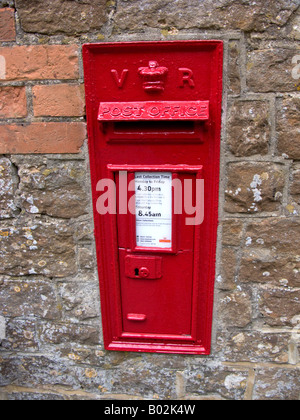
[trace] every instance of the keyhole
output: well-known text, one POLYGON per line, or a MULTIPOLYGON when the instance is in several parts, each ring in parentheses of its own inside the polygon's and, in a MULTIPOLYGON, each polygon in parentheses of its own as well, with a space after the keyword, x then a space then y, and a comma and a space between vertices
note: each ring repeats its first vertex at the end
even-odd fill
POLYGON ((135 270, 135 276, 139 276, 139 270, 137 267, 135 270))

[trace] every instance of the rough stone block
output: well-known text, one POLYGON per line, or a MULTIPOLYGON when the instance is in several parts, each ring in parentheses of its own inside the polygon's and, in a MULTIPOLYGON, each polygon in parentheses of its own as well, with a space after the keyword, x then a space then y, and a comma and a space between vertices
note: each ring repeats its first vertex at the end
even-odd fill
POLYGON ((250 0, 245 0, 242 2, 237 2, 233 0, 221 0, 217 2, 212 0, 203 1, 195 0, 178 0, 175 8, 173 2, 166 0, 157 0, 149 2, 148 0, 120 0, 118 2, 116 14, 114 19, 115 23, 115 30, 129 30, 133 32, 139 32, 143 30, 145 26, 156 28, 174 27, 178 29, 198 28, 203 29, 237 29, 245 31, 263 31, 272 25, 281 26, 285 25, 289 18, 299 5, 297 0, 280 0, 275 2, 272 0, 258 0, 254 2, 250 0))
POLYGON ((295 45, 295 48, 282 48, 277 47, 254 50, 248 53, 247 64, 247 83, 250 90, 254 92, 296 92, 298 85, 296 80, 292 76, 293 65, 292 64, 292 60, 294 56, 299 54, 299 51, 295 45))
POLYGON ((36 322, 31 320, 21 320, 11 319, 7 324, 6 335, 6 339, 1 343, 2 348, 6 350, 23 351, 38 350, 38 341, 36 333, 36 322))
POLYGON ((36 275, 40 274, 49 277, 64 277, 72 275, 76 273, 75 246, 73 238, 73 228, 59 221, 46 222, 41 220, 31 221, 20 220, 15 224, 10 224, 2 225, 0 229, 0 274, 15 276, 36 275))
POLYGON ((249 223, 245 236, 246 236, 246 245, 249 246, 257 246, 256 247, 272 249, 278 253, 291 254, 289 253, 296 252, 300 247, 300 221, 296 218, 280 218, 272 219, 273 218, 260 221, 261 222, 255 221, 249 223))
POLYGON ((65 312, 68 317, 77 320, 85 320, 94 318, 99 317, 100 306, 99 299, 99 290, 96 280, 94 284, 86 282, 88 281, 67 283, 60 285, 59 289, 59 293, 61 297, 62 306, 65 312))
POLYGON ((292 179, 291 188, 290 192, 293 199, 297 204, 300 204, 300 168, 295 168, 295 169, 292 174, 292 179))
POLYGON ((234 367, 224 366, 221 363, 205 361, 204 363, 195 362, 191 361, 191 369, 187 379, 187 386, 186 388, 188 393, 194 396, 199 395, 199 396, 212 395, 215 397, 219 397, 227 399, 238 400, 243 400, 246 391, 248 378, 248 371, 245 369, 239 368, 239 366, 234 367))
POLYGON ((277 284, 279 286, 283 286, 296 287, 300 285, 300 260, 299 255, 287 255, 277 254, 274 250, 266 249, 252 248, 244 251, 241 261, 241 266, 239 280, 242 282, 277 284))
POLYGON ((284 401, 299 400, 299 370, 267 368, 258 368, 257 370, 253 396, 253 400, 273 400, 277 401, 281 400, 284 401))
POLYGON ((266 162, 239 162, 228 164, 228 181, 227 188, 225 192, 226 195, 225 210, 231 213, 246 213, 271 212, 279 210, 284 188, 284 175, 283 168, 279 165, 266 162))
POLYGON ((240 56, 241 52, 239 43, 235 41, 229 42, 229 54, 228 77, 228 93, 234 95, 240 95, 241 91, 241 63, 240 56))
POLYGON ((299 287, 300 283, 300 258, 299 253, 300 245, 299 241, 300 235, 300 224, 297 219, 284 218, 280 219, 267 219, 260 222, 250 223, 245 234, 246 242, 246 247, 242 255, 239 279, 242 282, 249 282, 271 284, 286 287, 299 287))
POLYGON ((18 213, 17 208, 15 202, 15 194, 17 187, 17 182, 16 171, 13 166, 9 159, 5 158, 1 158, 0 161, 0 219, 6 219, 10 218, 14 216, 18 213))
POLYGON ((42 342, 47 343, 55 344, 70 343, 75 343, 89 345, 98 345, 100 342, 100 331, 99 327, 95 327, 87 324, 81 325, 77 323, 47 323, 40 326, 39 332, 42 342))
POLYGON ((267 325, 280 327, 285 326, 295 327, 295 319, 299 320, 299 312, 300 290, 288 290, 276 288, 273 288, 269 286, 265 286, 262 290, 260 294, 259 308, 264 321, 267 325))
POLYGON ((251 322, 252 316, 251 298, 249 294, 245 292, 239 291, 231 292, 224 294, 220 300, 218 311, 218 316, 222 323, 228 327, 245 327, 251 322))
POLYGON ((59 34, 66 34, 73 35, 101 29, 107 18, 106 8, 107 0, 88 0, 80 1, 58 0, 16 0, 16 5, 20 18, 22 28, 25 32, 46 34, 50 35, 59 34))
POLYGON ((78 217, 87 213, 87 195, 84 186, 86 169, 81 162, 57 162, 49 161, 45 164, 43 159, 39 159, 37 163, 20 163, 18 174, 20 178, 20 182, 16 200, 20 208, 25 209, 28 213, 35 214, 45 214, 54 217, 69 219, 78 217))
POLYGON ((172 369, 166 369, 142 360, 134 359, 121 364, 115 369, 111 370, 112 393, 128 393, 132 395, 139 395, 143 398, 152 398, 168 399, 176 397, 176 371, 172 369))
POLYGON ((243 233, 243 222, 239 220, 235 219, 228 219, 223 222, 222 241, 223 245, 235 246, 239 246, 240 245, 243 233))
POLYGON ((272 362, 280 364, 284 364, 288 362, 288 347, 290 338, 290 334, 286 333, 268 333, 257 331, 236 331, 230 334, 228 338, 226 333, 222 334, 223 333, 218 334, 217 343, 217 350, 219 350, 223 353, 223 357, 230 362, 250 362, 254 363, 261 362, 272 362))
POLYGON ((231 290, 235 288, 235 276, 236 272, 237 260, 236 251, 230 248, 223 248, 220 274, 217 278, 218 287, 223 290, 231 290))
POLYGON ((263 155, 268 153, 268 148, 270 139, 269 104, 265 101, 235 101, 231 107, 229 112, 228 129, 228 143, 230 151, 237 156, 249 156, 257 154, 263 155))
POLYGON ((300 160, 300 122, 299 118, 300 112, 300 96, 299 96, 285 98, 278 101, 277 106, 277 127, 276 127, 278 134, 278 154, 291 159, 300 160))
MULTIPOLYGON (((38 317, 42 319, 53 319, 60 318, 62 314, 59 307, 54 286, 43 280, 37 280, 19 281, 5 280, 0 289, 0 312, 10 319, 11 318, 20 318, 24 317, 28 318, 33 317, 38 317)), ((28 333, 34 331, 34 326, 29 327, 25 321, 24 322, 20 320, 20 326, 23 322, 23 329, 24 335, 29 341, 34 340, 35 334, 28 333)), ((7 330, 12 331, 11 326, 7 330)), ((11 320, 11 325, 14 323, 11 320)))

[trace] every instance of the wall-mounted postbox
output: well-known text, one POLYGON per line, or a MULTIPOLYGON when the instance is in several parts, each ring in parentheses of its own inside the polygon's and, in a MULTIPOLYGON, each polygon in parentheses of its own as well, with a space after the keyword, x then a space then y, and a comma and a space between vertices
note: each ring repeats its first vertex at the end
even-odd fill
POLYGON ((222 41, 174 41, 170 42, 146 42, 90 44, 83 46, 90 160, 95 224, 95 233, 100 283, 103 330, 105 348, 109 350, 139 351, 169 353, 209 354, 210 350, 218 211, 218 202, 223 46, 222 41))

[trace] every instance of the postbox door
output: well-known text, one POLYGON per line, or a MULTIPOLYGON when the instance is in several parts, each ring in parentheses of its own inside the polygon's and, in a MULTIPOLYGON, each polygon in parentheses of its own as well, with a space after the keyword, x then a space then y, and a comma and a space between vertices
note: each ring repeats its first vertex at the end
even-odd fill
POLYGON ((123 337, 135 337, 139 335, 157 338, 168 335, 180 339, 192 339, 195 312, 193 308, 193 297, 196 292, 195 287, 198 282, 199 271, 197 265, 199 261, 195 261, 195 235, 198 235, 199 227, 185 221, 190 217, 186 212, 184 198, 194 204, 195 199, 202 200, 201 196, 196 197, 196 186, 202 177, 202 166, 194 167, 173 165, 166 168, 162 166, 128 168, 114 165, 112 168, 117 187, 117 197, 121 198, 120 189, 125 187, 124 180, 120 182, 120 175, 125 179, 128 193, 128 214, 120 214, 120 203, 118 203, 117 220, 118 244, 120 275, 120 288, 122 315, 122 329, 123 337), (185 191, 189 185, 191 191, 185 191))

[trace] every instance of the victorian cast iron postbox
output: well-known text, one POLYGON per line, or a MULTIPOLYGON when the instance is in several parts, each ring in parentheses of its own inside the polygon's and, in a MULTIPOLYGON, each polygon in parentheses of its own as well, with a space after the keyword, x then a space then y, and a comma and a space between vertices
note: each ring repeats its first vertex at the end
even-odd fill
POLYGON ((222 82, 223 47, 222 41, 171 41, 167 42, 146 42, 90 44, 83 47, 90 161, 95 223, 95 234, 100 284, 103 331, 105 348, 110 350, 138 351, 168 353, 210 354, 218 209, 218 201, 222 82))

